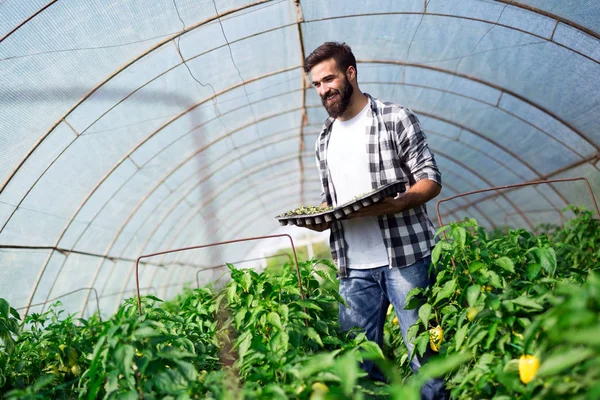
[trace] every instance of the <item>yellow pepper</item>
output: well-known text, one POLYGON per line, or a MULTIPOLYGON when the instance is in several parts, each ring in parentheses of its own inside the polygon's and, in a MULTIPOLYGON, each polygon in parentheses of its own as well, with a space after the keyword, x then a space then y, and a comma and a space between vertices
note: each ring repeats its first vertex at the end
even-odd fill
POLYGON ((392 321, 393 324, 398 325, 399 321, 398 323, 398 318, 396 315, 392 321))
POLYGON ((467 312, 467 318, 469 321, 473 321, 477 315, 478 313, 478 312, 477 308, 473 307, 470 307, 467 312))
POLYGON ((539 360, 536 356, 530 355, 522 355, 519 360, 519 375, 522 382, 526 384, 533 380, 536 374, 540 364, 539 360))
POLYGON ((443 340, 443 330, 439 325, 429 330, 430 337, 429 342, 430 340, 430 347, 433 351, 438 352, 441 344, 443 340))

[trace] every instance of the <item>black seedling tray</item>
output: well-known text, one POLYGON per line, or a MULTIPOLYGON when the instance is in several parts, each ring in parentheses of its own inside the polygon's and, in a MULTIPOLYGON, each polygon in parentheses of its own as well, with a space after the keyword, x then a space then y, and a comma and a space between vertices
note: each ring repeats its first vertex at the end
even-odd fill
POLYGON ((350 214, 372 204, 380 201, 387 197, 404 192, 406 187, 406 182, 400 181, 384 185, 366 194, 359 196, 354 199, 335 208, 318 213, 303 215, 291 215, 287 216, 284 214, 276 217, 281 226, 290 225, 304 226, 309 225, 316 225, 337 220, 342 220, 347 219, 350 214))

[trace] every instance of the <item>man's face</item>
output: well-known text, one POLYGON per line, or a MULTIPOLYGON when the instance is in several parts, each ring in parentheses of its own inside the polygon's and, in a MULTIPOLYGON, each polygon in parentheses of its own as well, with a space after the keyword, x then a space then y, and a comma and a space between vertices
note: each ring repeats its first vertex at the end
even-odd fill
POLYGON ((346 74, 338 69, 335 59, 329 59, 314 66, 311 71, 312 82, 321 98, 323 104, 330 117, 336 118, 343 114, 348 109, 353 92, 353 87, 347 78, 346 74))

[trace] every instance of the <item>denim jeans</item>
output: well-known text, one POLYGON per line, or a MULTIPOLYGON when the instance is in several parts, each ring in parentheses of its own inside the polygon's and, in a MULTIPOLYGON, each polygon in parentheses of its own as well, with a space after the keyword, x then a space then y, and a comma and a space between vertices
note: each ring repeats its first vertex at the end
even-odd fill
MULTIPOLYGON (((411 265, 403 268, 390 268, 386 266, 370 269, 348 269, 349 273, 347 278, 340 279, 340 294, 349 307, 339 304, 339 316, 342 331, 346 331, 355 326, 362 328, 365 332, 368 339, 377 343, 382 347, 383 337, 383 328, 389 303, 393 305, 397 315, 401 332, 410 354, 414 346, 406 340, 407 329, 418 320, 418 308, 410 310, 404 310, 405 299, 409 291, 415 287, 425 287, 429 285, 428 271, 431 260, 429 255, 411 265)), ((422 399, 448 399, 449 395, 445 389, 443 379, 435 379, 426 383, 422 389, 421 394, 422 399)), ((386 381, 385 377, 372 361, 365 361, 362 366, 372 380, 386 381)), ((416 373, 427 356, 422 357, 413 357, 411 364, 412 370, 416 373)))

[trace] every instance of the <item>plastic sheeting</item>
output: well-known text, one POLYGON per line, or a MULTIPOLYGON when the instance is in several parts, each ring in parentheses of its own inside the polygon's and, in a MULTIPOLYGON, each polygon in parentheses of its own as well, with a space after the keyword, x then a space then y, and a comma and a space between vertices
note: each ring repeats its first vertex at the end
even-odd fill
MULTIPOLYGON (((189 0, 135 1, 6 1, 0 7, 0 295, 22 310, 40 312, 48 306, 27 307, 78 290, 62 299, 69 312, 91 313, 96 309, 95 292, 104 313, 109 313, 134 291, 133 265, 137 256, 167 249, 272 233, 278 226, 272 216, 301 204, 318 204, 320 193, 313 146, 326 115, 301 66, 304 57, 325 40, 347 41, 357 56, 360 88, 376 97, 409 106, 420 118, 444 176, 443 198, 471 190, 551 178, 587 176, 598 193, 600 134, 600 5, 596 2, 463 0, 346 1, 290 0, 258 1, 189 0)), ((444 220, 475 216, 484 226, 535 226, 568 218, 562 210, 568 202, 593 207, 583 182, 522 188, 495 195, 481 194, 443 204, 444 220)), ((153 258, 140 270, 142 292, 170 297, 185 285, 195 285, 198 268, 244 259, 251 245, 243 244, 153 258)), ((219 270, 198 274, 200 282, 215 280, 219 270)))

